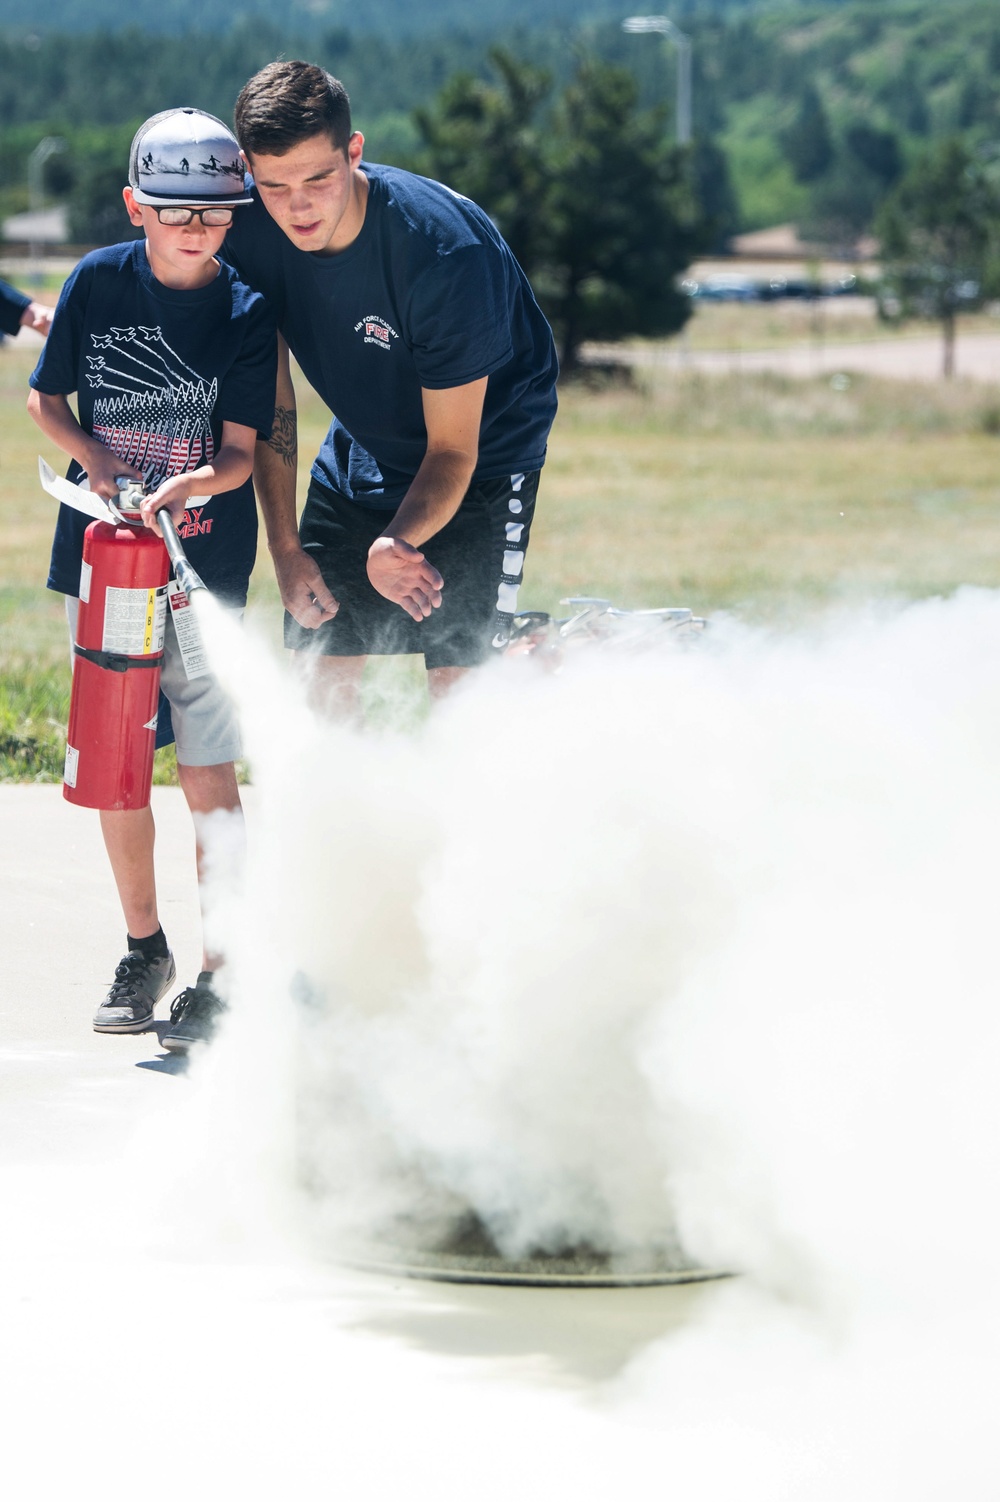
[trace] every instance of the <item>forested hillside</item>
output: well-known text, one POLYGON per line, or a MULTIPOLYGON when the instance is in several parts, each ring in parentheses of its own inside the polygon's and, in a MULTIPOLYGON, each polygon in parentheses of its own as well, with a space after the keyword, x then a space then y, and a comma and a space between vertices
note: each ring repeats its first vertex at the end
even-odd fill
MULTIPOLYGON (((0 215, 25 207, 27 155, 43 135, 59 136, 66 147, 47 164, 49 193, 72 199, 77 225, 105 183, 118 182, 130 132, 142 118, 170 102, 190 102, 227 117, 238 88, 255 69, 276 55, 313 57, 345 79, 372 157, 410 163, 422 145, 414 110, 431 108, 455 75, 490 80, 490 42, 551 75, 553 103, 584 56, 619 64, 635 75, 643 108, 659 108, 663 133, 672 134, 676 51, 661 37, 624 35, 619 20, 636 7, 627 0, 438 0, 425 6, 406 0, 368 0, 363 9, 333 0, 292 0, 286 25, 253 19, 271 0, 223 6, 220 0, 113 0, 114 25, 100 0, 81 5, 64 0, 2 0, 0 34, 0 215), (185 33, 182 26, 196 13, 200 30, 185 33), (153 24, 164 33, 150 41, 153 24)), ((693 114, 696 139, 720 149, 734 193, 734 229, 792 220, 820 235, 847 241, 871 226, 878 204, 928 143, 957 134, 981 157, 1000 140, 1000 4, 995 0, 812 0, 759 3, 748 0, 676 0, 664 8, 683 25, 693 43, 693 114)))
MULTIPOLYGON (((359 30, 369 35, 412 35, 438 33, 457 27, 495 34, 517 24, 543 25, 560 21, 576 28, 594 21, 617 19, 629 13, 619 0, 475 0, 365 0, 362 14, 354 0, 285 0, 281 10, 286 28, 303 35, 336 26, 359 30)), ((180 34, 192 31, 225 32, 246 21, 275 21, 275 0, 134 0, 126 7, 116 0, 47 0, 1 0, 0 26, 40 34, 48 32, 80 33, 95 29, 112 30, 134 26, 149 34, 180 34)), ((801 6, 806 0, 672 0, 669 11, 678 24, 694 17, 742 13, 801 6)), ((846 0, 824 0, 833 8, 846 0)))

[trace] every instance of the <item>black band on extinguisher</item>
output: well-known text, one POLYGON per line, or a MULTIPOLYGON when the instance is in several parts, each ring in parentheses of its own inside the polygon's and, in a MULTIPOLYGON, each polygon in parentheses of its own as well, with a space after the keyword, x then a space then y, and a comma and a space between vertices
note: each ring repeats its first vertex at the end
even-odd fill
POLYGON ((131 657, 86 648, 74 643, 73 649, 75 654, 100 667, 114 672, 123 673, 134 668, 161 668, 164 655, 162 651, 154 655, 142 657, 131 657))

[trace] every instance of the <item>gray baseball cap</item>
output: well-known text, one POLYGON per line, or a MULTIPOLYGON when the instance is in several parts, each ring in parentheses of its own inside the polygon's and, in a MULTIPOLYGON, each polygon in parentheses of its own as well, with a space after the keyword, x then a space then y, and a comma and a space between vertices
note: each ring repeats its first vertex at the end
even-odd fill
POLYGON ((129 182, 136 202, 149 205, 230 206, 253 202, 245 184, 244 167, 236 137, 220 119, 194 108, 179 108, 157 113, 139 128, 130 147, 129 182))

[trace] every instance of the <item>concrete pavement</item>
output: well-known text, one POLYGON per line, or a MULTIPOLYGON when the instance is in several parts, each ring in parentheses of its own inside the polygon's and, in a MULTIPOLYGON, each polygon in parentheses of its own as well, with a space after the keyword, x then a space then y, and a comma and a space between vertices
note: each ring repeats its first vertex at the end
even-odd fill
MULTIPOLYGON (((4 854, 0 870, 0 944, 4 957, 0 988, 0 1067, 4 1079, 0 1100, 0 1164, 102 1155, 104 1127, 112 1130, 119 1115, 140 1108, 152 1086, 147 1071, 135 1068, 167 1057, 158 1046, 168 1008, 161 1003, 160 1031, 109 1038, 92 1032, 91 1017, 107 989, 124 948, 125 930, 95 811, 74 807, 63 800, 61 785, 0 785, 0 822, 4 854)), ((178 962, 178 990, 194 981, 200 962, 200 927, 191 825, 179 789, 154 788, 153 805, 158 828, 157 861, 163 920, 178 962)))

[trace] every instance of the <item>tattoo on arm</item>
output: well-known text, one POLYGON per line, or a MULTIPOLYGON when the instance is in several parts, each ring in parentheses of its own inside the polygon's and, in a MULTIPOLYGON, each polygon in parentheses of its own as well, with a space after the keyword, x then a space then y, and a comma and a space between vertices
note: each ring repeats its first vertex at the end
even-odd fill
POLYGON ((294 468, 297 462, 297 420, 295 407, 287 408, 278 406, 275 410, 274 420, 271 435, 268 441, 268 446, 281 457, 286 466, 294 468))

